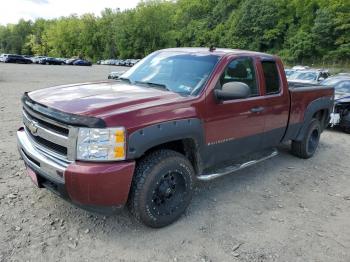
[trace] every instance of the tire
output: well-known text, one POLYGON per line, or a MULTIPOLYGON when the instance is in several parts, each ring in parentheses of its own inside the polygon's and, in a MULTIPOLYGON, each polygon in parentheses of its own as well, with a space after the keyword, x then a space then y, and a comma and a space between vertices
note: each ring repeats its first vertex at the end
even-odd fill
POLYGON ((140 223, 153 228, 160 228, 171 224, 180 218, 190 203, 192 198, 193 190, 193 184, 194 170, 189 160, 179 153, 171 150, 158 150, 150 154, 141 160, 137 165, 130 192, 128 205, 131 213, 140 223))
POLYGON ((322 130, 320 122, 316 119, 312 119, 306 132, 305 135, 301 141, 292 141, 292 146, 291 148, 292 154, 300 158, 307 159, 312 157, 315 153, 317 149, 319 143, 320 137, 322 130))

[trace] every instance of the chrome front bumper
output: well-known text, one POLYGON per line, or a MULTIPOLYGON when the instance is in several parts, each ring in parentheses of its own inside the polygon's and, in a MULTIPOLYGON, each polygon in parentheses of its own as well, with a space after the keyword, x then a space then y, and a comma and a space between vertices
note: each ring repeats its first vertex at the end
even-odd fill
POLYGON ((46 152, 44 148, 37 147, 34 142, 26 133, 25 129, 21 129, 17 131, 17 139, 18 149, 20 154, 27 166, 28 166, 34 171, 38 174, 51 181, 55 183, 61 184, 65 183, 64 177, 64 173, 67 168, 69 163, 56 158, 46 152))

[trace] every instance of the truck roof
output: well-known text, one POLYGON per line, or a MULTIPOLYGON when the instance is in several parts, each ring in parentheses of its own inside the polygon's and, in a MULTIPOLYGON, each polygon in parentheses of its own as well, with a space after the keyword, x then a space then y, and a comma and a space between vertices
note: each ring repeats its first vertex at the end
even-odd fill
POLYGON ((245 55, 262 57, 269 58, 276 58, 276 56, 264 53, 238 49, 220 48, 216 48, 212 50, 208 47, 180 47, 178 48, 171 48, 160 50, 161 51, 176 51, 180 52, 197 53, 210 54, 214 54, 219 56, 223 56, 229 54, 235 54, 240 55, 245 54, 245 55))

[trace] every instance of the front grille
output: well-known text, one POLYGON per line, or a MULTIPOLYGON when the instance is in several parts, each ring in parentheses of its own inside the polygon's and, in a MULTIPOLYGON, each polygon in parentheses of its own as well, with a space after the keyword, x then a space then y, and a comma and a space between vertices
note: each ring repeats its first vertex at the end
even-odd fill
MULTIPOLYGON (((36 136, 31 135, 32 139, 39 144, 44 146, 46 148, 55 152, 56 153, 67 156, 67 148, 63 146, 53 143, 43 138, 36 136)), ((27 128, 27 133, 28 131, 30 135, 30 130, 29 132, 27 128)))
POLYGON ((68 160, 69 150, 73 143, 69 139, 69 134, 70 130, 68 126, 43 116, 41 114, 31 110, 32 109, 23 108, 23 119, 25 130, 29 138, 33 141, 33 145, 39 149, 56 157, 62 160, 68 160))
POLYGON ((30 114, 31 113, 26 110, 27 109, 23 109, 26 114, 30 116, 31 119, 36 121, 44 127, 50 130, 58 133, 64 135, 68 136, 69 132, 69 129, 56 125, 53 124, 43 120, 30 114))

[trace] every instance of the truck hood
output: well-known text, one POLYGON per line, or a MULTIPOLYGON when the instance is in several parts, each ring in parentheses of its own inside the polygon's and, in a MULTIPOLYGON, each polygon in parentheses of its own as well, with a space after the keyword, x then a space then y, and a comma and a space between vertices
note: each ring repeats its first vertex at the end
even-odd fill
POLYGON ((145 86, 139 86, 133 85, 123 82, 116 82, 107 82, 87 83, 52 87, 35 91, 29 93, 29 97, 36 102, 48 107, 56 109, 67 113, 92 116, 97 117, 103 115, 112 110, 116 113, 119 111, 125 112, 164 104, 184 99, 184 97, 176 93, 145 86))

